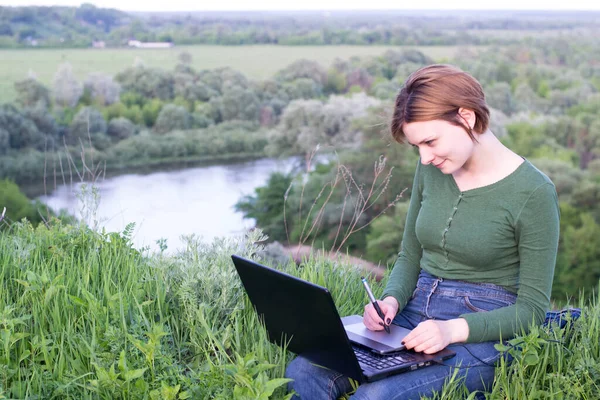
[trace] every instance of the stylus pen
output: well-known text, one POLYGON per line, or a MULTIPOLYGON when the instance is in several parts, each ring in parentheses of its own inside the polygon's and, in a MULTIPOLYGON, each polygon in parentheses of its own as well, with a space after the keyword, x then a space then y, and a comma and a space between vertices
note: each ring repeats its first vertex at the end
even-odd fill
POLYGON ((390 334, 390 328, 385 322, 385 316, 378 304, 368 284, 367 280, 363 277, 361 277, 361 279, 366 290, 369 298, 378 314, 381 319, 382 319, 384 328, 387 333, 390 334))

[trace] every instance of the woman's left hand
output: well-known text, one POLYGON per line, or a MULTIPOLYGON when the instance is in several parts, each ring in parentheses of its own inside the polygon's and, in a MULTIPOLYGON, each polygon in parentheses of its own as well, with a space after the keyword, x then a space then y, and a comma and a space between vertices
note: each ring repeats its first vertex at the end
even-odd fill
POLYGON ((411 349, 418 352, 423 352, 427 354, 431 354, 442 350, 452 343, 463 342, 468 338, 469 332, 469 328, 465 319, 460 318, 445 321, 433 320, 424 321, 420 323, 404 338, 403 342, 407 349, 411 349))

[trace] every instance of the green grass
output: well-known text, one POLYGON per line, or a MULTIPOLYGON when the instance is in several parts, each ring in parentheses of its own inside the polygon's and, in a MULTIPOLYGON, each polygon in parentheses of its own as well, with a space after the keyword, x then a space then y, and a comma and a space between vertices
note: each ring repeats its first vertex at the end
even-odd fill
MULTIPOLYGON (((115 399, 250 399, 285 399, 283 372, 292 355, 269 342, 244 291, 230 259, 232 252, 249 258, 261 250, 255 243, 265 240, 257 230, 247 238, 216 240, 206 245, 191 237, 186 250, 173 255, 149 254, 132 249, 130 243, 131 225, 122 233, 96 233, 84 227, 55 223, 48 227, 33 228, 27 224, 15 224, 0 231, 0 275, 3 285, 0 295, 0 398, 115 399)), ((516 358, 512 365, 499 364, 494 385, 486 395, 488 399, 600 399, 600 306, 594 300, 574 326, 561 330, 535 329, 526 336, 515 338, 506 349, 516 358)), ((364 293, 359 284, 360 271, 347 265, 337 265, 328 260, 311 259, 298 269, 293 263, 278 266, 285 271, 329 288, 341 315, 360 313, 364 303, 364 293)), ((455 399, 466 397, 459 380, 452 380, 438 398, 455 399)), ((371 282, 375 293, 382 293, 381 283, 371 282)))
MULTIPOLYGON (((83 80, 90 72, 101 72, 113 75, 132 65, 138 57, 148 66, 171 70, 177 64, 179 54, 183 51, 189 52, 193 59, 193 67, 199 70, 228 66, 241 72, 251 79, 265 79, 273 76, 276 72, 299 59, 304 58, 316 61, 328 68, 336 58, 347 59, 353 56, 379 56, 389 49, 401 49, 410 47, 386 46, 263 46, 179 46, 169 49, 10 49, 0 49, 0 103, 13 101, 15 96, 13 84, 17 81, 26 78, 31 71, 42 83, 51 86, 55 72, 62 62, 70 62, 76 75, 83 80)), ((415 47, 435 60, 451 58, 457 54, 458 47, 454 46, 415 47)))

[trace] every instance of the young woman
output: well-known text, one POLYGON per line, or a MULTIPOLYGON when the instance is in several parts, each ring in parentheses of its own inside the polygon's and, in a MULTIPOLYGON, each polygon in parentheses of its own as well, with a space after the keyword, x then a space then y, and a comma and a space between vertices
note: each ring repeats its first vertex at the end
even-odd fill
MULTIPOLYGON (((549 303, 559 236, 559 210, 556 190, 551 180, 530 163, 504 146, 489 129, 489 112, 481 85, 466 72, 450 65, 431 65, 418 70, 408 78, 396 99, 391 129, 393 137, 399 142, 407 142, 418 149, 420 156, 413 183, 408 214, 400 252, 379 305, 385 315, 383 322, 371 304, 365 306, 364 323, 370 330, 381 330, 392 322, 410 329, 411 333, 404 339, 406 347, 418 352, 433 353, 448 347, 458 354, 441 365, 420 369, 359 386, 351 399, 418 399, 441 390, 444 383, 456 370, 470 391, 489 389, 493 381, 495 363, 500 355, 494 348, 495 343, 528 331, 530 326, 542 324, 549 303)), ((289 385, 303 400, 334 399, 353 390, 349 379, 333 371, 316 366, 299 355, 288 367, 286 375, 295 380, 289 385)))

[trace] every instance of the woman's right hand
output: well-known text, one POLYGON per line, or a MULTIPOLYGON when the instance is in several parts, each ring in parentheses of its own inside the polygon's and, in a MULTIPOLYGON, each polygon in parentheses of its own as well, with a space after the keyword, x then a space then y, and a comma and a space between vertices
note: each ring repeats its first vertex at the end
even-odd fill
POLYGON ((382 300, 376 300, 385 317, 383 322, 380 316, 379 316, 372 303, 365 304, 365 311, 363 317, 363 322, 367 329, 374 331, 379 331, 384 329, 384 323, 389 326, 395 317, 398 311, 399 306, 397 301, 393 296, 389 296, 382 300))

